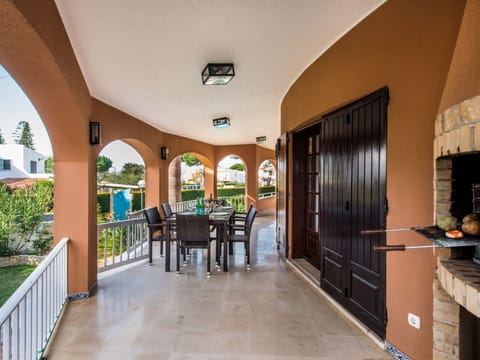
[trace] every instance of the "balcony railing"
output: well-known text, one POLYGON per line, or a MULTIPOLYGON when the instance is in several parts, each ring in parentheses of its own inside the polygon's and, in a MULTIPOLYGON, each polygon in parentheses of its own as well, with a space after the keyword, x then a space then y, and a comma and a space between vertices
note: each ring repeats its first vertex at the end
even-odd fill
MULTIPOLYGON (((219 200, 224 200, 224 204, 229 206, 233 206, 237 213, 241 213, 246 211, 245 202, 245 198, 244 194, 239 196, 223 197, 219 197, 219 200)), ((190 208, 194 208, 196 204, 196 200, 191 200, 182 202, 174 203, 170 204, 173 212, 180 212, 186 210, 190 208)))
POLYGON ((98 259, 98 272, 100 272, 143 259, 148 257, 148 234, 147 230, 146 219, 141 216, 136 218, 127 220, 110 222, 97 225, 98 259))
POLYGON ((14 360, 19 359, 32 360, 42 358, 44 351, 67 299, 67 247, 69 239, 64 237, 54 248, 41 263, 7 301, 0 309, 0 352, 2 360, 14 360))
POLYGON ((224 200, 224 204, 229 206, 233 206, 235 210, 236 213, 246 213, 245 198, 244 194, 239 196, 223 197, 219 197, 220 200, 224 200))
POLYGON ((262 199, 267 198, 274 197, 276 196, 276 192, 268 192, 270 193, 266 193, 258 194, 258 199, 262 199))
POLYGON ((194 208, 196 203, 196 200, 191 200, 187 201, 179 202, 175 203, 171 203, 170 205, 172 209, 172 213, 173 211, 175 213, 184 211, 190 208, 194 208))

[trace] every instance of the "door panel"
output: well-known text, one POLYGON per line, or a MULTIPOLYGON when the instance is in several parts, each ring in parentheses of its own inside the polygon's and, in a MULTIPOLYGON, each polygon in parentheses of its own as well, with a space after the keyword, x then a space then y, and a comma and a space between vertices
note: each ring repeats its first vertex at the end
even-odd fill
POLYGON ((314 127, 307 135, 306 140, 306 157, 307 183, 305 195, 307 200, 306 205, 306 212, 305 216, 306 220, 305 229, 305 257, 315 267, 320 268, 320 250, 319 227, 320 214, 319 201, 320 183, 319 179, 320 167, 320 137, 318 127, 314 127))
POLYGON ((321 162, 322 174, 320 178, 321 190, 321 237, 322 241, 321 286, 330 289, 330 294, 340 302, 344 304, 344 294, 346 286, 345 277, 346 267, 345 251, 346 239, 349 235, 348 216, 350 205, 347 199, 350 193, 348 188, 349 182, 348 178, 349 170, 347 165, 349 155, 347 151, 350 140, 346 112, 339 112, 328 118, 322 120, 321 133, 322 146, 321 153, 321 162))
POLYGON ((381 94, 376 94, 356 104, 350 108, 352 120, 352 211, 351 244, 352 250, 349 256, 349 262, 347 266, 349 273, 350 303, 354 313, 359 313, 364 322, 379 335, 384 336, 385 322, 384 296, 385 288, 385 253, 373 252, 373 245, 385 244, 385 235, 381 234, 370 236, 363 236, 359 234, 362 229, 376 229, 385 227, 385 214, 383 204, 386 184, 384 176, 386 163, 381 161, 381 153, 385 148, 386 134, 385 129, 386 115, 386 97, 381 94))
POLYGON ((385 243, 385 234, 366 236, 359 235, 362 229, 385 228, 386 158, 386 111, 389 91, 385 88, 365 98, 336 111, 322 119, 321 135, 322 141, 321 160, 322 164, 321 185, 321 230, 322 242, 321 255, 322 263, 321 286, 381 337, 385 337, 385 254, 373 252, 373 246, 385 243))
POLYGON ((277 233, 277 247, 280 253, 286 258, 288 250, 287 239, 287 226, 288 192, 287 175, 288 137, 287 134, 283 134, 277 141, 276 153, 277 159, 277 180, 276 187, 277 191, 276 206, 277 233))

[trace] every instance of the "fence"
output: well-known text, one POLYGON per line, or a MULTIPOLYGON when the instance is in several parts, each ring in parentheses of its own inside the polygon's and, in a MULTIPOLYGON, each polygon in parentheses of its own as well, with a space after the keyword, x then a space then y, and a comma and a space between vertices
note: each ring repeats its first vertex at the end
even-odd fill
POLYGON ((127 220, 110 222, 97 225, 98 271, 101 272, 119 266, 143 259, 148 257, 148 234, 147 230, 146 219, 142 217, 127 220))
POLYGON ((224 200, 224 204, 229 206, 233 206, 235 210, 236 213, 246 213, 245 198, 244 194, 239 196, 223 197, 219 197, 220 200, 224 200))
POLYGON ((189 201, 185 201, 176 203, 171 203, 170 205, 172 209, 172 212, 176 213, 177 212, 181 212, 186 210, 190 208, 194 208, 196 203, 196 200, 187 200, 189 201))
POLYGON ((276 196, 276 192, 268 192, 270 193, 266 193, 258 194, 258 199, 262 199, 271 197, 275 197, 276 196))
POLYGON ((0 353, 3 360, 12 360, 21 359, 30 360, 42 358, 44 351, 67 299, 67 252, 68 238, 63 238, 54 248, 41 263, 7 301, 0 309, 0 353))

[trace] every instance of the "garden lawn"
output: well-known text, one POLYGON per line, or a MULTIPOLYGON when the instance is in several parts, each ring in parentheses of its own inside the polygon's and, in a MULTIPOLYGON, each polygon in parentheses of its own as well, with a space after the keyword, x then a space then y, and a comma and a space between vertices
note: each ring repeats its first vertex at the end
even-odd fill
POLYGON ((4 267, 0 268, 0 306, 2 306, 15 291, 23 282, 33 271, 37 267, 34 265, 20 265, 18 266, 14 266, 4 267))

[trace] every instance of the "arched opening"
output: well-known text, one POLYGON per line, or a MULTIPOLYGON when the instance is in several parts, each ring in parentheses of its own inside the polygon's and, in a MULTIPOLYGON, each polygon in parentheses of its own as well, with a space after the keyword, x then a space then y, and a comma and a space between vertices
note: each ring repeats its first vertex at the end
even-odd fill
POLYGON ((234 155, 228 155, 219 161, 217 167, 217 198, 223 200, 227 204, 234 207, 237 212, 246 212, 246 203, 245 199, 246 195, 246 179, 247 179, 246 175, 247 170, 245 162, 238 156, 234 155))
POLYGON ((185 152, 175 157, 169 165, 168 174, 169 172, 169 191, 168 195, 169 203, 175 208, 182 208, 182 203, 188 203, 197 199, 198 198, 205 198, 206 194, 206 171, 205 158, 197 153, 185 152))
POLYGON ((257 181, 258 189, 257 193, 258 195, 258 199, 261 199, 273 197, 276 195, 276 186, 275 188, 276 180, 276 171, 273 162, 269 160, 264 160, 260 165, 258 169, 258 174, 257 181))
POLYGON ((102 149, 97 158, 97 209, 98 213, 97 218, 97 222, 104 222, 114 220, 124 220, 128 218, 133 214, 137 213, 145 207, 146 188, 145 175, 145 164, 140 154, 131 145, 119 140, 110 143, 102 149))
POLYGON ((0 64, 0 132, 0 212, 1 216, 0 247, 0 256, 20 255, 25 253, 42 255, 50 251, 53 245, 53 206, 54 202, 53 193, 53 160, 50 139, 42 120, 29 98, 6 69, 0 64), (19 214, 16 216, 9 216, 9 214, 19 214), (28 213, 23 209, 29 209, 28 213))
POLYGON ((68 293, 85 295, 95 288, 97 276, 96 268, 95 185, 95 147, 88 144, 88 123, 91 112, 91 97, 77 62, 71 60, 75 58, 68 37, 59 36, 57 30, 64 29, 61 20, 57 13, 53 2, 45 3, 41 12, 29 11, 15 2, 2 3, 2 20, 8 25, 3 27, 0 36, 0 62, 25 92, 40 115, 48 132, 52 146, 55 161, 54 206, 55 219, 54 234, 54 243, 60 242, 62 238, 69 238, 68 255, 68 293), (44 18, 48 18, 49 27, 42 27, 44 18))

